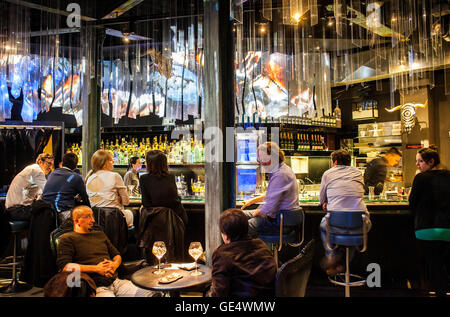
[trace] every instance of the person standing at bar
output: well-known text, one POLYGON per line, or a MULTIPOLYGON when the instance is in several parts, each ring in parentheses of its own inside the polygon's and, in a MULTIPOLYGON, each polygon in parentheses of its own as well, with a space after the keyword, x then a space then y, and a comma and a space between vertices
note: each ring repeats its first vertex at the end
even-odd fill
POLYGON ((31 203, 42 194, 46 181, 46 175, 51 172, 54 164, 54 157, 51 155, 46 153, 42 153, 37 156, 36 163, 26 167, 18 174, 14 178, 8 190, 5 205, 10 220, 29 220, 31 217, 31 203))
POLYGON ((417 242, 419 257, 419 264, 425 288, 430 291, 435 291, 437 296, 445 296, 448 285, 447 260, 450 250, 450 171, 439 168, 440 160, 438 152, 434 149, 428 148, 424 148, 419 150, 416 156, 416 162, 419 172, 414 178, 409 199, 410 208, 414 216, 414 221, 415 235, 417 242))
POLYGON ((364 176, 364 186, 366 196, 369 192, 369 187, 373 186, 375 195, 379 195, 383 191, 384 185, 387 175, 387 171, 388 167, 398 166, 402 156, 400 152, 396 148, 392 147, 382 156, 374 158, 373 160, 369 162, 365 171, 364 176))
POLYGON ((264 201, 264 203, 255 210, 244 211, 249 219, 249 235, 252 237, 265 234, 275 234, 279 233, 279 225, 277 222, 277 217, 280 211, 290 211, 300 209, 298 193, 298 186, 295 174, 289 166, 284 163, 285 157, 283 152, 275 142, 267 142, 258 146, 258 161, 264 171, 269 173, 269 181, 266 194, 254 198, 244 203, 241 209, 243 210, 247 207, 253 204, 264 201))
POLYGON ((125 175, 124 176, 124 183, 127 188, 130 186, 134 186, 131 192, 132 195, 139 195, 139 178, 138 171, 142 166, 140 159, 137 157, 131 157, 129 161, 129 168, 125 175))
MULTIPOLYGON (((344 271, 344 266, 340 263, 343 257, 343 250, 328 250, 326 243, 326 218, 329 217, 329 213, 335 211, 366 211, 364 221, 370 231, 371 226, 370 217, 363 199, 364 195, 364 186, 362 174, 357 168, 350 166, 351 162, 351 154, 345 150, 341 149, 331 153, 331 165, 333 166, 322 175, 320 190, 320 203, 323 209, 327 214, 322 218, 320 226, 321 238, 325 251, 325 255, 320 264, 329 276, 344 271)), ((342 233, 351 233, 360 234, 361 228, 356 231, 349 232, 344 230, 342 233)), ((340 228, 333 228, 333 232, 341 233, 340 228)), ((354 254, 353 247, 350 252, 350 260, 354 254)))

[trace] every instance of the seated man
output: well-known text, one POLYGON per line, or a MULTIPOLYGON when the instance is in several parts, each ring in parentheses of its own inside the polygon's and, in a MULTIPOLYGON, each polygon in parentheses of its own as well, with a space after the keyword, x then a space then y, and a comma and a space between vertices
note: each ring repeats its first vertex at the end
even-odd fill
POLYGON ((121 263, 122 259, 119 253, 102 231, 91 231, 94 223, 93 212, 88 206, 78 206, 73 209, 72 214, 74 225, 74 231, 63 234, 59 239, 57 250, 57 265, 62 271, 69 272, 78 270, 82 273, 87 273, 94 281, 97 287, 96 292, 96 297, 146 297, 159 296, 160 293, 141 289, 137 287, 129 280, 122 280, 117 277, 117 269, 121 263))
MULTIPOLYGON (((364 191, 364 186, 362 174, 357 168, 350 166, 351 160, 351 154, 347 151, 342 149, 333 152, 331 155, 332 167, 323 174, 320 187, 320 203, 323 209, 327 214, 323 217, 320 225, 321 237, 326 255, 321 264, 328 275, 335 275, 336 273, 344 271, 344 266, 340 263, 343 257, 342 250, 328 250, 326 243, 326 217, 329 217, 329 211, 366 211, 366 216, 364 220, 370 230, 371 224, 368 211, 363 199, 364 191)), ((354 249, 352 248, 350 254, 350 260, 354 253, 354 249)), ((333 232, 340 232, 338 228, 333 228, 333 232)), ((345 234, 350 232, 341 232, 345 234)), ((360 231, 352 233, 362 232, 358 229, 360 231)))
MULTIPOLYGON (((285 155, 275 142, 267 142, 258 146, 258 160, 263 171, 269 174, 269 182, 266 190, 266 194, 259 196, 245 202, 241 208, 242 210, 251 205, 264 201, 264 203, 255 210, 244 211, 249 220, 249 236, 254 237, 262 235, 269 235, 278 234, 280 230, 277 221, 278 214, 282 211, 292 211, 300 209, 298 195, 298 185, 295 174, 289 166, 285 163, 285 155)), ((285 233, 293 229, 285 227, 285 233)))
POLYGON ((54 161, 54 157, 51 155, 46 153, 42 153, 36 158, 36 163, 26 167, 18 174, 14 178, 8 190, 5 205, 10 220, 30 220, 31 216, 31 203, 42 194, 46 181, 46 175, 50 173, 53 167, 54 161))
POLYGON ((78 159, 77 155, 73 153, 66 153, 63 158, 62 163, 62 167, 54 170, 49 176, 43 191, 42 200, 52 204, 58 212, 58 216, 60 223, 61 223, 71 215, 70 212, 76 205, 81 203, 84 205, 90 206, 89 200, 83 179, 79 174, 74 171, 77 167, 78 159))
POLYGON ((250 238, 248 235, 248 220, 245 214, 239 209, 228 209, 220 216, 219 225, 224 244, 218 247, 214 252, 212 258, 212 281, 211 296, 215 297, 238 296, 273 296, 275 293, 275 279, 277 271, 277 267, 271 252, 264 242, 258 238, 250 238))

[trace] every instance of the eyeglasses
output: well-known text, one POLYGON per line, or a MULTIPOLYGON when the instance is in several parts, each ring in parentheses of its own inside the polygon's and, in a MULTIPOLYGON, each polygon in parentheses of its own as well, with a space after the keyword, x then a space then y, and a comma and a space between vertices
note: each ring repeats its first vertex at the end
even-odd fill
POLYGON ((44 161, 44 165, 45 164, 49 166, 51 166, 55 163, 52 161, 44 161))

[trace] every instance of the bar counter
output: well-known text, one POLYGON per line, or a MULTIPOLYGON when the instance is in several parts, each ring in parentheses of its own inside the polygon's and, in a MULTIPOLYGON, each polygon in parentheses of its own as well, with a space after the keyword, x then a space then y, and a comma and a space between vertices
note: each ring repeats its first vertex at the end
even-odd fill
MULTIPOLYGON (((382 287, 405 288, 408 280, 412 283, 416 280, 417 274, 415 263, 416 252, 413 222, 413 218, 407 200, 394 198, 387 200, 364 200, 371 216, 372 227, 368 235, 368 250, 363 253, 356 253, 355 257, 351 264, 352 273, 367 276, 370 272, 365 271, 369 263, 376 263, 380 265, 381 273, 382 287)), ((319 228, 320 222, 325 213, 322 209, 317 199, 298 200, 306 215, 305 226, 305 242, 315 238, 316 244, 313 268, 313 274, 323 274, 319 263, 324 254, 319 228)), ((205 242, 204 205, 204 199, 198 198, 185 198, 181 201, 188 214, 189 222, 186 228, 186 243, 193 241, 205 242)), ((280 253, 281 260, 290 258, 298 254, 298 249, 284 246, 280 253)), ((141 202, 140 198, 132 197, 130 201, 130 207, 138 208, 141 202)), ((242 206, 244 200, 236 200, 236 208, 242 206)), ((249 210, 257 207, 250 206, 249 210)))

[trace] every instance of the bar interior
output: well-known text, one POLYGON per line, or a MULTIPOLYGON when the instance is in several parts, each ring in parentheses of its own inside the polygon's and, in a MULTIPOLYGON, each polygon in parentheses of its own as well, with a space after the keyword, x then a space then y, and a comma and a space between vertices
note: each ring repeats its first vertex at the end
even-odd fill
MULTIPOLYGON (((97 284, 97 296, 120 279, 128 282, 137 296, 237 296, 340 297, 450 296, 449 279, 450 247, 450 183, 447 168, 450 164, 450 7, 447 0, 209 0, 110 0, 73 2, 68 0, 0 0, 0 198, 1 202, 0 297, 93 296, 86 287, 63 294, 56 291, 55 277, 67 271, 67 263, 89 264, 68 258, 66 236, 83 229, 85 219, 96 220, 88 225, 104 233, 116 251, 110 253, 111 276, 117 277, 113 284, 97 284), (415 199, 425 192, 443 202, 441 223, 419 227, 415 199), (248 218, 250 238, 230 239, 224 210, 240 209, 248 218), (332 232, 333 212, 358 213, 357 225, 347 222, 345 232, 332 232), (431 273, 423 271, 424 241, 440 242, 431 273), (421 190, 415 189, 427 168, 442 171, 439 193, 430 189, 436 181, 426 180, 421 190), (268 221, 277 231, 252 236, 254 219, 268 221), (274 170, 268 170, 262 160, 262 148, 269 154, 280 159, 274 170), (419 230, 442 230, 441 239, 420 239, 419 230), (434 150, 433 164, 422 170, 419 161, 431 164, 421 149, 434 150), (225 256, 243 259, 230 262, 238 268, 224 267, 225 256), (289 212, 298 211, 299 221, 290 224, 289 212), (333 180, 331 173, 339 167, 343 174, 333 180), (71 179, 79 180, 82 188, 78 193, 71 179), (340 246, 331 257, 328 245, 340 246), (44 172, 46 180, 38 180, 39 168, 44 172), (295 195, 295 203, 287 204, 288 195, 295 195), (266 244, 249 247, 258 238, 266 244), (354 198, 361 208, 350 206, 354 198), (230 289, 222 289, 225 277, 230 289), (360 220, 370 217, 370 226, 360 220), (260 261, 260 268, 248 267, 260 261), (45 163, 53 166, 45 173, 45 163), (27 202, 23 198, 35 193, 27 202)), ((81 270, 91 276, 101 273, 81 270)))

